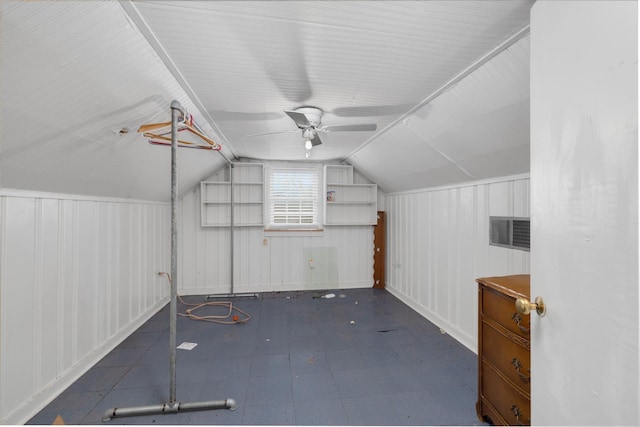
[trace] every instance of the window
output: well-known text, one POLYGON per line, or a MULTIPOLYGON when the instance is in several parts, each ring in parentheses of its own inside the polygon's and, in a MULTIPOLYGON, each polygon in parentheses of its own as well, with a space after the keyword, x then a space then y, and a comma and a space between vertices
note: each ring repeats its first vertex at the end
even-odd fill
POLYGON ((293 230, 300 229, 321 229, 320 208, 320 193, 321 171, 320 167, 290 168, 270 167, 267 175, 268 201, 266 209, 268 222, 267 229, 274 229, 293 230))
POLYGON ((529 251, 530 247, 530 218, 504 217, 492 217, 490 219, 490 243, 491 245, 523 250, 529 251))

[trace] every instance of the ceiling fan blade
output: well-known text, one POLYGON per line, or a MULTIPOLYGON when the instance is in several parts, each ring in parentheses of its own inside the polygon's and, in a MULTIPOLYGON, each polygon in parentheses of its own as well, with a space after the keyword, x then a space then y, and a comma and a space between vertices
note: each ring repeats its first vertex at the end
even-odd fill
POLYGON ((262 133, 255 134, 245 135, 245 137, 251 137, 260 136, 277 134, 281 134, 295 132, 299 132, 299 130, 297 129, 295 130, 289 130, 272 132, 262 133))
POLYGON ((299 104, 303 103, 312 96, 312 90, 307 69, 307 62, 304 43, 306 36, 300 33, 301 25, 295 22, 287 23, 277 20, 266 20, 261 21, 262 34, 267 38, 271 49, 265 49, 253 41, 252 36, 256 32, 239 29, 235 33, 242 41, 246 49, 255 56, 256 62, 261 64, 267 76, 273 83, 275 87, 286 100, 292 103, 299 104))
POLYGON ((311 126, 307 118, 303 113, 295 111, 287 110, 283 111, 290 117, 291 117, 299 128, 306 128, 310 126, 311 126))
POLYGON ((311 140, 312 146, 316 146, 322 144, 322 142, 319 137, 317 133, 315 132, 314 131, 314 135, 312 139, 311 140))
POLYGON ((279 112, 243 112, 237 111, 215 110, 210 111, 212 117, 216 120, 243 121, 259 121, 276 120, 282 117, 279 112))
POLYGON ((352 131, 374 131, 378 128, 376 124, 361 124, 357 125, 346 125, 326 126, 316 130, 327 132, 352 131))
POLYGON ((388 105, 366 106, 338 107, 331 111, 331 113, 339 117, 354 117, 377 116, 396 115, 400 115, 405 113, 415 106, 415 104, 408 103, 406 104, 388 105))

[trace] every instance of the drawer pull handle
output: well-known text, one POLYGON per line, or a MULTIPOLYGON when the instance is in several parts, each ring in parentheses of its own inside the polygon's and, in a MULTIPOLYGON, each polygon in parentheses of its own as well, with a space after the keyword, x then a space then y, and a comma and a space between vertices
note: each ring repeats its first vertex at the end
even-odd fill
POLYGON ((511 318, 517 325, 520 330, 524 333, 529 333, 530 329, 523 326, 519 324, 522 320, 522 318, 519 313, 515 312, 511 318))
POLYGON ((521 362, 516 358, 513 358, 511 362, 511 363, 514 367, 521 380, 525 382, 529 382, 530 380, 530 375, 526 375, 520 371, 520 370, 522 366, 521 362))
POLYGON ((525 424, 524 424, 520 421, 520 417, 523 415, 521 411, 518 406, 514 405, 512 405, 510 409, 513 414, 515 415, 518 425, 529 425, 529 423, 525 424))

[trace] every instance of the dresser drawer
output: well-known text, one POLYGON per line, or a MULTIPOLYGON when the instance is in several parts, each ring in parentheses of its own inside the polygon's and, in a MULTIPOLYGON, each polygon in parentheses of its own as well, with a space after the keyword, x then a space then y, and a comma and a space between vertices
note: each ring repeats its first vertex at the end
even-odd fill
POLYGON ((529 341, 526 340, 507 331, 507 333, 512 335, 511 339, 487 323, 483 323, 482 330, 483 359, 505 375, 514 385, 522 390, 528 395, 530 394, 530 358, 529 341))
POLYGON ((482 301, 481 314, 486 317, 491 319, 508 330, 524 338, 529 339, 529 315, 522 315, 518 313, 515 308, 515 300, 504 295, 492 289, 484 287, 482 290, 482 301))
MULTIPOLYGON (((530 425, 530 400, 506 381, 488 363, 482 362, 482 371, 483 385, 481 399, 489 402, 501 416, 508 425, 530 425)), ((503 420, 491 420, 495 423, 499 423, 503 420)))

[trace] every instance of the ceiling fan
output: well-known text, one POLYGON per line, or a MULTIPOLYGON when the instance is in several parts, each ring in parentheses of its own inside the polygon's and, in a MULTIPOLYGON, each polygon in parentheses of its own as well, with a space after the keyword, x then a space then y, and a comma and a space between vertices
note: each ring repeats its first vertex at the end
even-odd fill
MULTIPOLYGON (((376 123, 370 124, 340 125, 331 126, 321 125, 321 119, 323 114, 323 110, 316 107, 306 106, 297 108, 294 110, 286 110, 284 111, 295 123, 298 129, 302 131, 302 135, 305 140, 305 147, 307 150, 307 157, 309 157, 309 151, 314 146, 321 144, 322 142, 317 132, 324 132, 361 131, 375 131, 377 127, 376 123)), ((254 136, 281 133, 296 132, 288 129, 287 131, 275 132, 248 136, 254 136)))

